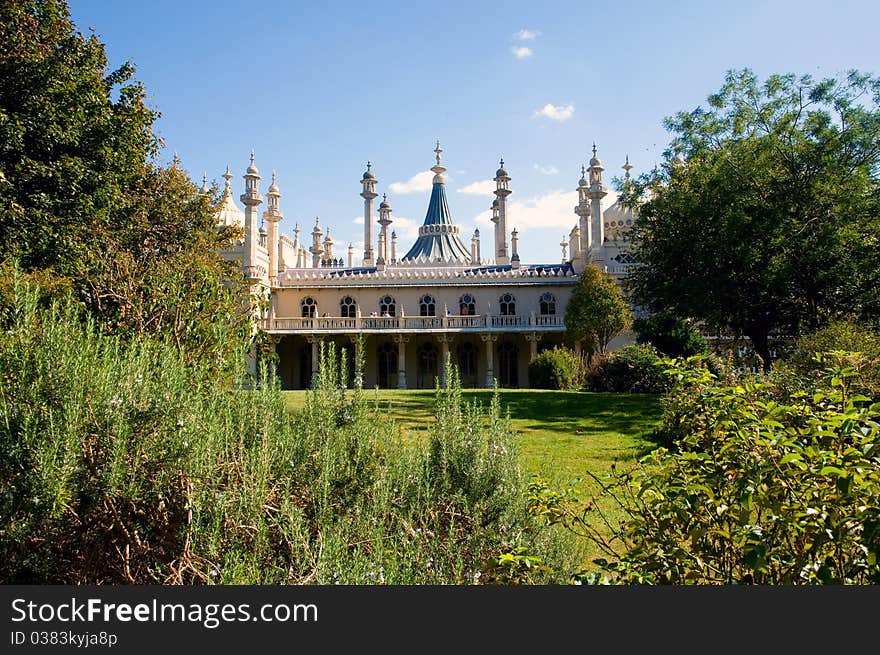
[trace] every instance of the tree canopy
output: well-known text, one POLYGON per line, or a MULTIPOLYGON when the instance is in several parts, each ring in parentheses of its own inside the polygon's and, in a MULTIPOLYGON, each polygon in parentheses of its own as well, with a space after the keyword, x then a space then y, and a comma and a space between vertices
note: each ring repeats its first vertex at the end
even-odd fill
POLYGON ((575 339, 582 340, 590 353, 598 352, 604 354, 610 341, 629 327, 632 321, 632 312, 620 286, 612 275, 604 272, 594 265, 588 265, 581 274, 566 309, 565 320, 565 328, 575 339))
POLYGON ((796 333, 803 327, 815 327, 844 312, 875 318, 880 307, 880 235, 878 171, 880 167, 880 80, 854 71, 839 79, 816 80, 809 76, 773 75, 762 83, 752 71, 729 71, 722 89, 708 97, 708 105, 667 118, 664 125, 674 134, 663 168, 640 178, 626 191, 629 201, 640 206, 634 233, 637 262, 628 284, 635 301, 655 311, 665 310, 699 320, 711 328, 749 337, 757 353, 769 361, 768 338, 777 333, 796 333))
POLYGON ((247 316, 237 310, 242 300, 234 267, 224 264, 217 251, 233 236, 217 232, 213 215, 216 197, 201 196, 177 161, 165 166, 156 163, 162 145, 153 128, 159 113, 145 104, 145 87, 134 78, 134 67, 129 63, 109 71, 104 45, 95 34, 85 36, 74 27, 64 0, 0 0, 0 262, 11 262, 42 281, 51 280, 53 288, 72 291, 104 329, 119 333, 152 334, 172 341, 185 357, 198 357, 211 350, 226 366, 232 353, 241 348, 247 332, 247 316))

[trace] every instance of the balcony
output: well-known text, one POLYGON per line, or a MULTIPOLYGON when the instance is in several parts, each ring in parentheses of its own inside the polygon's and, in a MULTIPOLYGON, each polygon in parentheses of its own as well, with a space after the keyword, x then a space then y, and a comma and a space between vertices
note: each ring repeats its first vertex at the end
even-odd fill
POLYGON ((372 317, 345 318, 341 317, 309 317, 273 318, 263 320, 261 326, 265 331, 275 334, 342 334, 365 333, 438 332, 533 332, 537 331, 554 332, 564 332, 564 321, 561 315, 487 315, 475 315, 438 317, 430 316, 372 317))

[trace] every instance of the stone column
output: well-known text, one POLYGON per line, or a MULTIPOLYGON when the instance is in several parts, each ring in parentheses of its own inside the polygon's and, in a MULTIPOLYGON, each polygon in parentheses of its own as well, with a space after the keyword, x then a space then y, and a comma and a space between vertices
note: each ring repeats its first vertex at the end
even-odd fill
POLYGON ((536 332, 525 333, 525 339, 529 342, 530 348, 530 362, 536 358, 537 354, 537 350, 538 342, 541 340, 543 335, 536 332))
POLYGON ((306 336, 307 342, 311 344, 312 373, 313 379, 319 370, 319 358, 320 352, 319 347, 322 340, 320 337, 312 335, 306 336))
POLYGON ((440 373, 441 387, 445 388, 447 384, 447 374, 446 363, 449 356, 450 348, 450 344, 454 341, 455 336, 451 334, 439 334, 437 338, 441 345, 440 368, 440 373))
POLYGON ((486 388, 493 388, 495 383, 493 358, 494 354, 494 343, 499 338, 494 334, 481 334, 480 337, 486 344, 486 388))
POLYGON ((406 360, 406 344, 409 340, 409 337, 404 335, 395 335, 394 340, 398 345, 398 389, 405 390, 407 388, 405 364, 406 360))

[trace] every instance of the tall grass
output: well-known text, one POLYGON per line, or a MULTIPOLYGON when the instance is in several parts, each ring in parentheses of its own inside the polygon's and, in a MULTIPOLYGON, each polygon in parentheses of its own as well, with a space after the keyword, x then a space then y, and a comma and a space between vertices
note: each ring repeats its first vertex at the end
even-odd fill
POLYGON ((448 388, 436 391, 436 418, 430 440, 401 442, 384 408, 360 388, 347 389, 343 358, 326 349, 305 409, 292 413, 286 410, 276 383, 264 370, 259 388, 247 391, 218 385, 208 365, 184 365, 172 349, 149 339, 126 341, 99 333, 70 301, 40 309, 36 290, 19 281, 0 317, 0 581, 7 583, 207 583, 240 584, 315 583, 458 584, 507 580, 495 563, 501 554, 521 548, 545 561, 527 580, 535 582, 564 581, 572 567, 568 542, 555 541, 527 515, 525 483, 517 463, 514 437, 496 399, 487 411, 463 401, 455 369, 450 369, 448 388))

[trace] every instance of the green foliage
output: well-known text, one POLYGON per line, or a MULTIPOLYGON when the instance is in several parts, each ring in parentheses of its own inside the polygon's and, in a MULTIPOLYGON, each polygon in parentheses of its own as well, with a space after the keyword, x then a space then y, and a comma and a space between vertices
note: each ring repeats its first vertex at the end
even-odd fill
MULTIPOLYGON (((12 262, 39 277, 42 292, 48 296, 72 292, 105 331, 131 337, 148 333, 168 340, 185 360, 209 359, 218 373, 229 379, 240 364, 250 335, 248 292, 236 268, 222 262, 218 250, 236 235, 216 231, 212 198, 198 195, 196 187, 175 161, 165 168, 154 163, 161 142, 152 129, 158 113, 146 106, 144 86, 133 78, 134 68, 129 63, 109 72, 104 45, 94 36, 80 34, 71 21, 66 3, 59 0, 4 0, 0 8, 0 262, 12 262)), ((0 272, 0 288, 11 285, 8 270, 0 272)))
POLYGON ((565 321, 566 330, 577 340, 582 340, 588 353, 598 352, 604 354, 610 341, 629 327, 632 321, 632 311, 620 287, 612 275, 602 272, 594 265, 588 265, 582 273, 566 308, 565 321))
POLYGON ((849 320, 833 321, 828 325, 814 332, 803 335, 795 343, 791 353, 783 360, 774 363, 773 374, 777 385, 788 392, 806 391, 813 380, 820 376, 823 369, 822 359, 816 355, 823 352, 844 351, 848 352, 848 363, 854 373, 849 383, 854 391, 869 396, 876 401, 880 399, 880 336, 874 328, 849 320))
POLYGON ((291 416, 275 383, 264 374, 261 387, 243 392, 217 386, 210 364, 183 363, 174 347, 146 336, 125 338, 103 333, 70 300, 41 309, 39 292, 18 277, 0 319, 0 506, 0 581, 7 583, 271 584, 288 583, 438 583, 509 582, 522 576, 495 571, 500 556, 523 548, 547 568, 528 567, 531 582, 553 582, 571 563, 565 547, 528 516, 513 434, 496 397, 487 410, 463 402, 455 369, 449 370, 449 389, 437 390, 435 421, 428 444, 401 441, 384 408, 360 388, 346 389, 345 361, 330 349, 321 352, 320 371, 304 409, 291 416))
POLYGON ((689 357, 707 352, 707 343, 692 322, 674 315, 667 311, 654 313, 644 318, 636 319, 633 323, 633 329, 637 336, 637 341, 642 344, 650 344, 661 353, 669 357, 689 357))
POLYGON ((555 347, 539 353, 529 365, 529 384, 534 388, 544 389, 571 390, 579 387, 583 376, 581 363, 575 352, 563 347, 555 347))
POLYGON ((691 394, 690 411, 680 417, 685 428, 676 453, 660 448, 646 458, 643 466, 603 482, 604 492, 614 497, 627 514, 610 540, 597 532, 592 508, 581 513, 549 491, 532 491, 532 512, 594 539, 607 555, 596 562, 611 581, 623 583, 720 584, 878 584, 880 575, 880 406, 852 392, 848 384, 854 372, 845 365, 845 358, 827 354, 823 374, 809 394, 799 394, 786 404, 775 403, 772 383, 758 378, 728 386, 703 366, 669 362, 681 386, 674 392, 691 394))
POLYGON ((709 105, 666 119, 666 127, 675 134, 668 152, 669 160, 659 173, 642 177, 627 194, 636 205, 644 197, 633 233, 637 261, 628 284, 635 301, 655 311, 665 310, 705 322, 710 328, 747 337, 769 368, 769 335, 790 335, 820 324, 836 314, 854 312, 862 318, 877 317, 880 306, 880 216, 877 172, 880 168, 880 80, 853 72, 839 79, 815 80, 809 76, 773 75, 761 84, 750 70, 729 72, 720 91, 709 97, 709 105), (675 152, 685 155, 683 161, 673 158, 675 152))
POLYGON ((590 390, 631 393, 663 393, 669 388, 669 378, 664 372, 665 366, 652 346, 641 344, 629 344, 594 362, 587 375, 587 385, 590 390))

